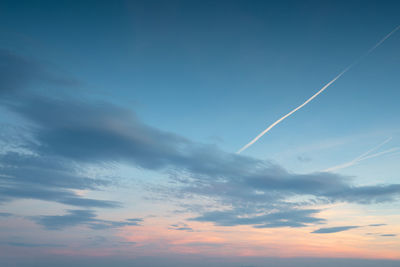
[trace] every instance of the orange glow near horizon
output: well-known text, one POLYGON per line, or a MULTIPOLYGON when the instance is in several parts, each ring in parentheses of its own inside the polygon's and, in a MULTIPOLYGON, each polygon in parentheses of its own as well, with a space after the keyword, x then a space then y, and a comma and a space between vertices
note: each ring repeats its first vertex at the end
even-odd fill
MULTIPOLYGON (((388 259, 400 259, 400 241, 395 237, 381 237, 378 232, 383 232, 400 232, 400 226, 383 226, 379 229, 363 227, 341 232, 326 234, 312 234, 312 227, 297 228, 273 228, 257 229, 250 226, 240 226, 230 227, 216 226, 211 223, 190 222, 189 226, 195 230, 187 231, 176 230, 168 227, 171 223, 165 219, 158 219, 153 221, 149 220, 145 226, 137 227, 126 227, 119 232, 118 236, 130 242, 137 242, 138 245, 133 248, 149 255, 178 254, 199 254, 211 256, 237 256, 276 257, 310 257, 388 259), (368 235, 369 232, 377 232, 375 235, 368 235), (146 251, 139 249, 146 246, 146 251)), ((330 209, 329 216, 334 218, 334 214, 330 209)), ((328 227, 321 224, 320 227, 328 227)))

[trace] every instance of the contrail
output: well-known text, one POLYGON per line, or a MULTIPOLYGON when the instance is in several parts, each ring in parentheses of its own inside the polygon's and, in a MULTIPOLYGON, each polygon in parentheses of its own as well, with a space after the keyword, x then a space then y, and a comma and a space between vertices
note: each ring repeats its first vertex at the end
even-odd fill
POLYGON ((392 137, 390 137, 378 145, 369 150, 362 154, 352 160, 345 163, 328 168, 324 170, 321 171, 324 172, 329 172, 349 167, 355 165, 364 160, 373 158, 393 152, 399 151, 400 149, 399 147, 394 147, 390 149, 372 154, 371 153, 379 149, 391 140, 392 140, 392 137))
POLYGON ((273 123, 267 128, 247 144, 240 149, 235 153, 239 154, 240 153, 249 147, 253 144, 265 134, 282 121, 300 109, 306 105, 310 102, 325 90, 345 73, 351 68, 364 58, 364 57, 368 55, 378 47, 387 39, 397 31, 400 27, 400 25, 399 25, 376 44, 363 55, 347 67, 334 78, 324 86, 316 93, 308 99, 302 104, 291 111, 273 123))
POLYGON ((393 147, 393 148, 380 152, 367 156, 358 160, 354 160, 346 163, 329 168, 326 169, 321 172, 330 172, 345 168, 355 165, 365 160, 373 158, 387 154, 391 153, 393 154, 391 155, 396 154, 391 152, 395 152, 400 150, 400 147, 393 147))
POLYGON ((392 140, 392 137, 390 137, 388 138, 378 145, 367 151, 359 156, 352 161, 356 161, 364 159, 363 158, 367 156, 371 153, 377 150, 387 143, 392 140))
POLYGON ((364 160, 373 158, 386 154, 393 152, 399 151, 400 149, 400 147, 393 147, 393 148, 380 152, 370 155, 359 160, 357 161, 359 162, 364 160))

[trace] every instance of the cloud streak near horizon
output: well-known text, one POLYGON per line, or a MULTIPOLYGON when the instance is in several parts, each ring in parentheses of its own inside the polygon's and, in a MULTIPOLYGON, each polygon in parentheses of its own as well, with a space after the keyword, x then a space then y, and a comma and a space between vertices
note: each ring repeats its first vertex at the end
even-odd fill
POLYGON ((309 98, 303 103, 273 123, 248 143, 238 150, 236 153, 239 154, 248 148, 256 142, 264 135, 281 122, 299 110, 305 106, 325 90, 345 73, 350 69, 360 62, 363 58, 371 53, 387 39, 397 31, 400 27, 400 25, 393 30, 383 38, 363 55, 347 67, 334 78, 320 89, 320 90, 309 98))

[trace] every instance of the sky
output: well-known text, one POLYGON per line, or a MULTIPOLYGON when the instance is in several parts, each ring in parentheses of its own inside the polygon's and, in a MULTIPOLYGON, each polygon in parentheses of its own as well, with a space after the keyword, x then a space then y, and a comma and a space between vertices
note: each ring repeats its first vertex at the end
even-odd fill
POLYGON ((5 266, 163 266, 339 266, 398 266, 400 259, 400 184, 399 180, 400 140, 400 112, 399 108, 400 58, 400 1, 42 1, 2 0, 0 4, 0 265, 5 266), (286 118, 245 149, 241 149, 272 124, 316 94, 322 88, 326 88, 308 103, 286 118))

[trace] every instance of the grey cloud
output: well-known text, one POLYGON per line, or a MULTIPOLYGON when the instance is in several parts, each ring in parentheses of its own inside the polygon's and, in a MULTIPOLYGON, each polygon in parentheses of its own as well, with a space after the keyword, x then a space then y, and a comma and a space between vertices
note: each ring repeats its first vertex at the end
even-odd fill
POLYGON ((19 198, 28 199, 34 199, 50 201, 76 206, 87 207, 102 207, 106 208, 119 207, 121 203, 105 200, 99 200, 80 197, 70 189, 96 189, 101 186, 105 186, 110 183, 104 180, 88 178, 78 174, 69 162, 55 157, 46 157, 9 152, 5 154, 0 155, 0 202, 8 201, 19 198))
POLYGON ((192 232, 193 230, 190 226, 184 223, 180 223, 176 224, 170 225, 170 228, 169 229, 181 231, 187 231, 192 232))
POLYGON ((36 126, 33 130, 37 139, 41 145, 33 149, 43 154, 61 156, 79 161, 92 162, 117 161, 131 161, 144 168, 157 169, 173 162, 185 160, 178 151, 181 146, 185 146, 188 142, 183 138, 173 134, 157 130, 140 122, 130 110, 117 107, 109 103, 87 103, 72 99, 66 100, 43 98, 36 98, 11 108, 33 122, 36 126))
POLYGON ((12 213, 2 212, 0 212, 0 217, 9 217, 13 215, 12 213))
POLYGON ((174 230, 189 231, 193 231, 193 229, 189 227, 177 227, 175 228, 174 229, 174 230))
POLYGON ((25 187, 17 188, 18 185, 14 187, 8 186, 0 186, 0 202, 10 201, 14 199, 34 199, 48 201, 52 201, 64 204, 76 206, 89 207, 97 207, 110 208, 119 207, 120 203, 114 201, 100 200, 93 199, 83 198, 74 193, 70 191, 59 189, 54 190, 37 187, 25 187))
POLYGON ((356 228, 359 228, 359 226, 342 226, 338 227, 333 227, 325 228, 321 228, 312 232, 313 233, 320 233, 324 234, 331 233, 335 233, 345 231, 356 228))
POLYGON ((67 215, 44 216, 40 216, 32 217, 32 220, 50 230, 57 230, 62 228, 75 226, 77 225, 91 223, 96 220, 95 218, 96 216, 94 212, 89 210, 69 210, 67 215))
POLYGON ((77 174, 77 173, 70 164, 63 160, 55 157, 46 157, 12 152, 0 155, 0 168, 2 175, 1 179, 3 183, 9 183, 14 182, 23 183, 29 186, 34 186, 41 185, 50 188, 90 189, 94 189, 100 186, 105 186, 110 184, 110 182, 105 180, 88 178, 77 174))
MULTIPOLYGON (((27 127, 20 127, 17 139, 13 131, 2 131, 0 142, 13 147, 13 151, 22 152, 18 153, 9 151, 3 146, 0 150, 0 202, 8 201, 19 198, 47 200, 75 206, 88 207, 119 207, 120 203, 112 201, 83 198, 74 193, 71 189, 87 189, 94 190, 109 185, 107 181, 99 179, 91 179, 78 174, 76 161, 71 161, 43 153, 39 153, 36 148, 38 142, 27 137, 32 137, 33 132, 27 127), (26 154, 27 150, 31 153, 26 154)), ((56 88, 73 85, 75 87, 79 84, 73 79, 67 79, 57 74, 49 65, 0 49, 0 104, 11 110, 33 99, 41 98, 37 86, 49 85, 56 88)))
MULTIPOLYGON (((230 225, 247 224, 259 227, 299 227, 324 221, 315 217, 319 210, 303 209, 299 207, 322 202, 352 202, 364 204, 395 200, 400 194, 400 184, 365 186, 354 186, 348 177, 330 173, 295 174, 269 162, 250 157, 222 151, 215 145, 198 144, 176 134, 159 130, 140 121, 132 111, 106 102, 95 102, 69 97, 60 98, 26 94, 25 98, 20 98, 3 103, 4 106, 28 120, 32 125, 30 130, 36 142, 29 144, 29 149, 44 159, 62 159, 69 162, 86 163, 123 162, 150 170, 173 171, 176 175, 171 177, 179 188, 177 193, 179 197, 203 196, 211 198, 223 205, 231 206, 224 219, 221 212, 200 211, 197 220, 211 221, 221 225, 230 225), (299 196, 303 198, 305 202, 289 203, 288 198, 299 196)), ((26 189, 14 187, 0 189, 0 200, 16 197, 33 198, 49 196, 45 199, 78 206, 98 206, 105 202, 97 200, 84 199, 72 194, 69 189, 77 187, 97 188, 103 181, 95 181, 73 174, 73 164, 66 164, 66 171, 58 171, 57 162, 53 163, 57 168, 37 176, 48 186, 26 189), (65 179, 48 178, 49 173, 54 173, 54 177, 64 177, 65 179), (57 189, 61 194, 61 199, 56 197, 57 189)), ((33 181, 28 174, 19 174, 21 184, 26 185, 33 181)), ((1 170, 16 175, 25 170, 11 170, 6 168, 1 170)), ((99 223, 95 227, 108 227, 99 223)), ((41 76, 34 71, 30 75, 41 76)))
POLYGON ((378 236, 383 237, 395 237, 398 235, 396 234, 389 234, 373 233, 366 233, 366 235, 378 236))
POLYGON ((356 202, 376 202, 392 200, 393 196, 400 194, 400 185, 374 186, 356 187, 351 185, 346 177, 329 173, 315 173, 304 175, 290 173, 283 169, 270 163, 253 158, 222 151, 214 145, 197 144, 178 135, 156 129, 141 122, 132 111, 104 102, 95 103, 71 98, 62 99, 33 96, 13 105, 8 105, 8 108, 28 119, 35 125, 32 129, 33 134, 40 145, 30 148, 40 154, 54 157, 61 156, 75 161, 96 162, 125 161, 147 169, 164 169, 169 168, 185 171, 194 178, 198 187, 188 188, 198 193, 202 190, 218 186, 227 193, 239 194, 244 191, 245 197, 264 198, 250 193, 247 189, 272 192, 280 191, 286 194, 308 194, 333 200, 356 202), (228 192, 239 186, 246 189, 235 192, 228 192))
POLYGON ((75 161, 94 162, 94 163, 120 161, 132 163, 140 167, 155 170, 171 168, 179 171, 183 171, 192 176, 187 190, 196 193, 217 189, 218 193, 234 194, 240 197, 265 199, 266 196, 276 199, 276 193, 271 197, 271 193, 280 192, 286 196, 298 194, 303 195, 312 195, 325 198, 333 201, 343 201, 365 203, 389 201, 400 194, 400 185, 387 185, 356 187, 351 185, 346 177, 330 173, 314 173, 303 175, 294 174, 267 162, 244 156, 221 151, 216 146, 197 144, 177 135, 159 130, 141 123, 131 111, 106 103, 85 103, 77 100, 67 99, 62 100, 43 98, 36 99, 32 101, 28 101, 12 109, 31 120, 36 126, 33 130, 40 145, 32 149, 41 154, 65 157, 75 161), (250 192, 255 190, 268 192, 264 197, 250 192))
POLYGON ((58 230, 70 227, 81 225, 85 225, 92 229, 96 230, 100 230, 113 228, 117 228, 125 226, 137 226, 140 224, 138 222, 126 221, 114 221, 104 220, 98 219, 94 211, 90 210, 68 210, 68 214, 64 215, 40 216, 29 217, 30 219, 43 226, 49 230, 58 230))
MULTIPOLYGON (((198 221, 213 222, 218 225, 225 226, 248 225, 252 225, 257 228, 265 228, 288 227, 303 227, 309 224, 322 223, 324 219, 314 217, 314 215, 320 211, 315 209, 303 209, 291 210, 289 209, 285 211, 273 212, 261 215, 247 214, 242 211, 235 210, 207 212, 198 217, 192 218, 190 220, 198 221)), ((250 209, 251 213, 255 210, 250 209)))
POLYGON ((371 224, 367 226, 374 227, 385 226, 388 224, 371 224))
POLYGON ((333 199, 338 199, 343 201, 352 202, 357 202, 363 204, 367 204, 373 202, 377 203, 382 202, 393 201, 394 197, 398 197, 400 192, 400 184, 392 184, 390 185, 385 185, 363 186, 358 187, 354 186, 349 186, 339 191, 328 192, 330 193, 327 195, 333 199))

